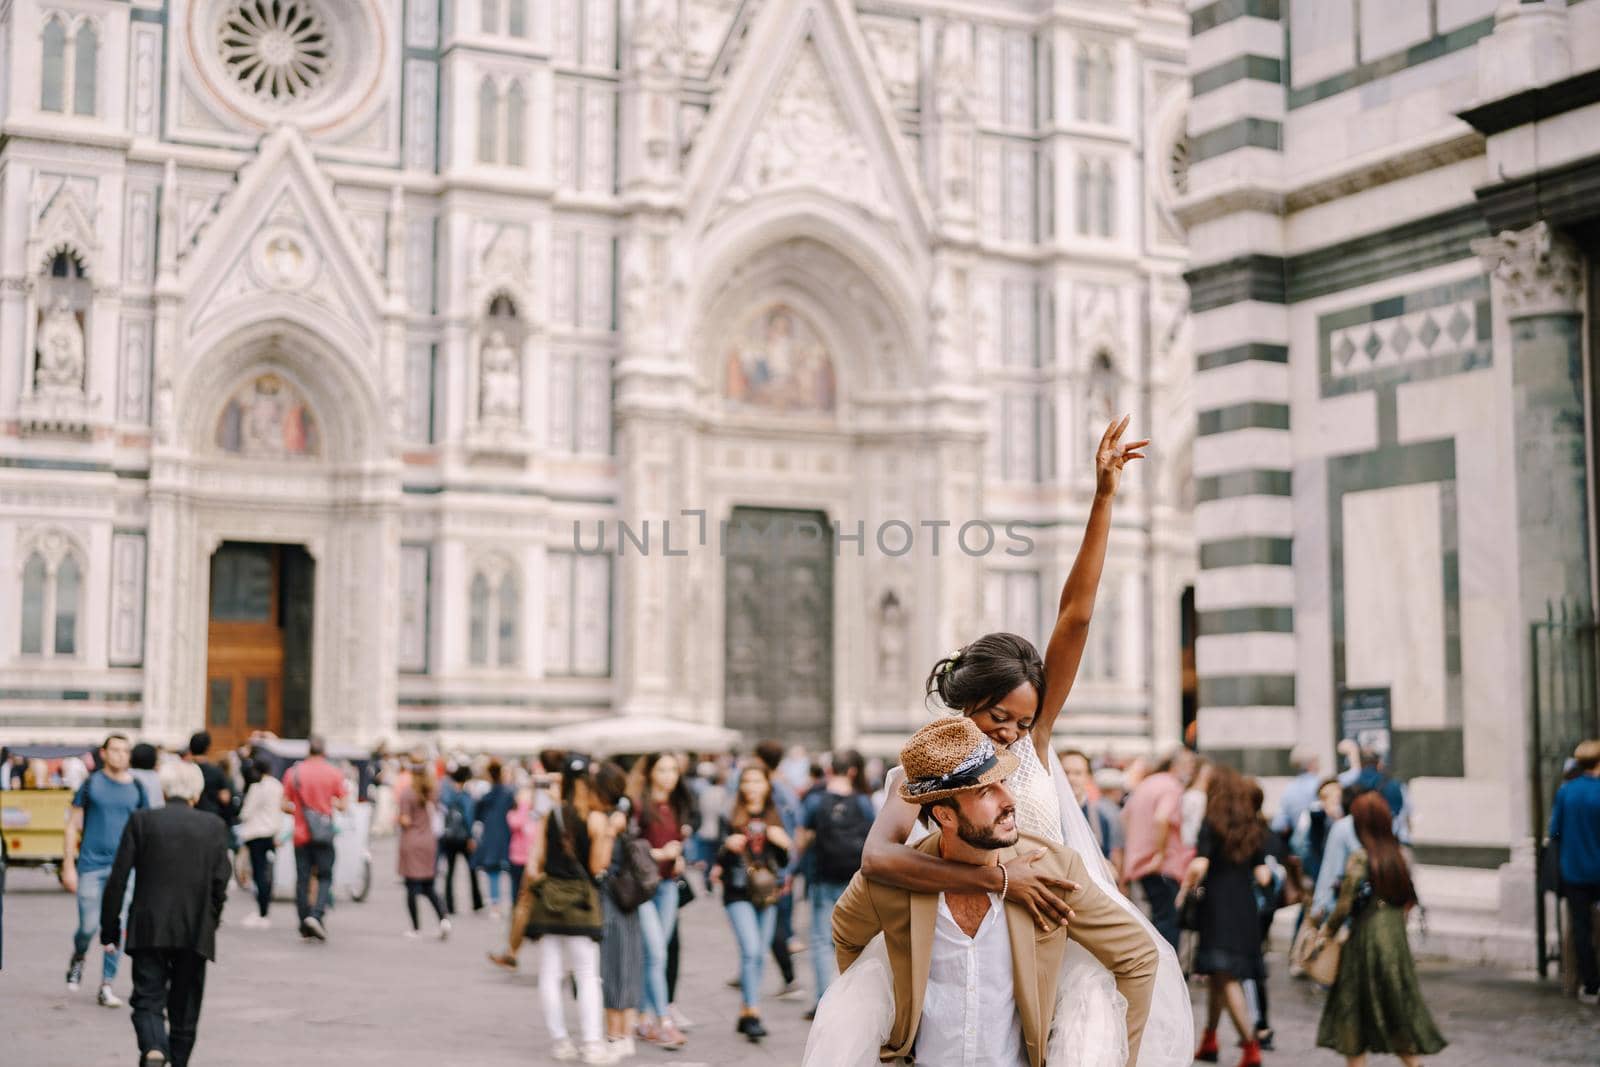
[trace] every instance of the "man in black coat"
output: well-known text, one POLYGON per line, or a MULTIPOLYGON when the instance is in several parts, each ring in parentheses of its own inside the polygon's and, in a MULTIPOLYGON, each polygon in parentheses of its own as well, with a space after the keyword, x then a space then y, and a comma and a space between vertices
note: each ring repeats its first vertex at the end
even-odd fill
POLYGON ((215 937, 231 873, 228 829, 223 821, 192 806, 204 789, 204 777, 194 764, 174 761, 162 766, 159 776, 167 803, 163 808, 137 811, 125 828, 108 882, 101 918, 101 942, 115 945, 121 936, 119 908, 130 875, 135 879, 124 950, 133 961, 132 1019, 139 1046, 141 1067, 186 1067, 196 1039, 207 961, 215 959, 215 937))

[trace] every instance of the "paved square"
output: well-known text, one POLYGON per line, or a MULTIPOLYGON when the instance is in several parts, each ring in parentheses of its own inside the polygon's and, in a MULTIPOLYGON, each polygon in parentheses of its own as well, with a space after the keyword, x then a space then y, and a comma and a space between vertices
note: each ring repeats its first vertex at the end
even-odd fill
MULTIPOLYGON (((326 945, 303 944, 294 931, 292 903, 277 903, 274 929, 254 932, 237 926, 252 904, 235 885, 219 938, 219 962, 210 970, 195 1066, 278 1067, 287 1063, 379 1063, 404 1067, 520 1067, 551 1062, 537 997, 533 949, 524 947, 522 972, 512 976, 489 966, 483 954, 498 944, 500 924, 463 914, 450 941, 408 940, 403 891, 394 879, 394 842, 377 841, 375 888, 366 903, 339 902, 329 919, 330 939, 326 945)), ((98 1008, 90 981, 76 995, 65 992, 64 977, 75 913, 73 900, 40 872, 14 870, 5 899, 5 967, 0 982, 0 1063, 46 1067, 134 1064, 137 1060, 128 1011, 98 1008)), ((1425 991, 1451 1047, 1429 1063, 1443 1067, 1513 1067, 1600 1063, 1600 1010, 1581 1006, 1525 979, 1428 965, 1424 969, 1425 991)), ((755 1046, 733 1033, 739 994, 724 983, 736 970, 737 950, 719 904, 704 893, 686 912, 679 1004, 696 1025, 684 1050, 674 1053, 642 1048, 629 1065, 677 1067, 798 1064, 804 1045, 809 997, 765 1000, 762 1014, 772 1036, 755 1046)), ((1339 1057, 1313 1046, 1320 994, 1310 986, 1277 978, 1271 989, 1278 1050, 1267 1061, 1338 1064, 1339 1057)), ((801 979, 810 985, 810 957, 796 957, 801 979)), ((121 997, 130 991, 126 962, 116 984, 121 997)), ((99 957, 94 949, 85 976, 98 976, 99 957)), ((775 968, 768 966, 768 991, 777 990, 775 968)), ((1224 1062, 1234 1056, 1225 1037, 1224 1062)))

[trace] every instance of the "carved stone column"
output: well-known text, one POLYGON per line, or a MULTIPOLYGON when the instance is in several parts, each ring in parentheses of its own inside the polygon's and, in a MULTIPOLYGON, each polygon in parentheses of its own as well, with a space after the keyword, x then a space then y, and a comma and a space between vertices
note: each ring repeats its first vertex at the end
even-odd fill
MULTIPOLYGON (((1493 276, 1493 297, 1497 312, 1507 316, 1511 338, 1511 391, 1517 521, 1517 564, 1522 625, 1546 616, 1547 604, 1563 602, 1592 613, 1589 525, 1586 479, 1585 407, 1582 356, 1582 278, 1580 254, 1572 241, 1542 220, 1531 227, 1475 242, 1473 247, 1493 276)), ((1536 903, 1532 895, 1535 842, 1530 835, 1513 838, 1512 861, 1500 870, 1500 913, 1510 923, 1531 924, 1536 903)), ((1526 810, 1535 802, 1519 774, 1510 777, 1514 827, 1529 826, 1526 810)))
POLYGON ((1474 249, 1493 273, 1495 302, 1508 318, 1510 327, 1522 611, 1526 620, 1543 617, 1547 602, 1565 600, 1587 610, 1592 607, 1586 468, 1585 408, 1582 360, 1582 275, 1580 254, 1575 244, 1542 220, 1525 231, 1511 231, 1474 243, 1474 249))

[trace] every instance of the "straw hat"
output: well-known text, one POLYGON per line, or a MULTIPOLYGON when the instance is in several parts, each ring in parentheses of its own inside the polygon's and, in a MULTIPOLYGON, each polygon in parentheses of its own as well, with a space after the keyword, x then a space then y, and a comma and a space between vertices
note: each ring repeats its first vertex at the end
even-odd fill
POLYGON ((900 759, 906 776, 898 795, 912 804, 923 805, 1004 780, 1018 767, 1019 759, 1008 751, 999 748, 967 717, 946 717, 924 726, 901 748, 900 759))

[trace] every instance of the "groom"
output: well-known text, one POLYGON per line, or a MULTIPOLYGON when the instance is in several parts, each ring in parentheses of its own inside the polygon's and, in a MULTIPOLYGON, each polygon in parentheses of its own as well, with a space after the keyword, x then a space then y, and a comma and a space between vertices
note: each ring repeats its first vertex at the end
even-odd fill
POLYGON ((893 978, 896 1018, 880 1058, 912 1060, 920 1067, 978 1063, 1000 1067, 1043 1067, 1057 998, 1057 984, 1068 939, 1076 940, 1112 972, 1126 1001, 1130 1064, 1136 1063, 1157 969, 1157 946, 1132 916, 1096 886, 1076 852, 1018 831, 1013 800, 1003 781, 1017 767, 1018 757, 996 747, 968 718, 944 718, 919 730, 900 752, 906 778, 900 796, 921 808, 921 820, 934 831, 913 847, 951 861, 1004 867, 1022 851, 1049 850, 1039 868, 1083 887, 1065 895, 1075 912, 1071 925, 1040 932, 1024 907, 1003 902, 1003 894, 913 893, 855 876, 833 912, 833 934, 841 971, 855 961, 875 934, 884 932, 893 978))

